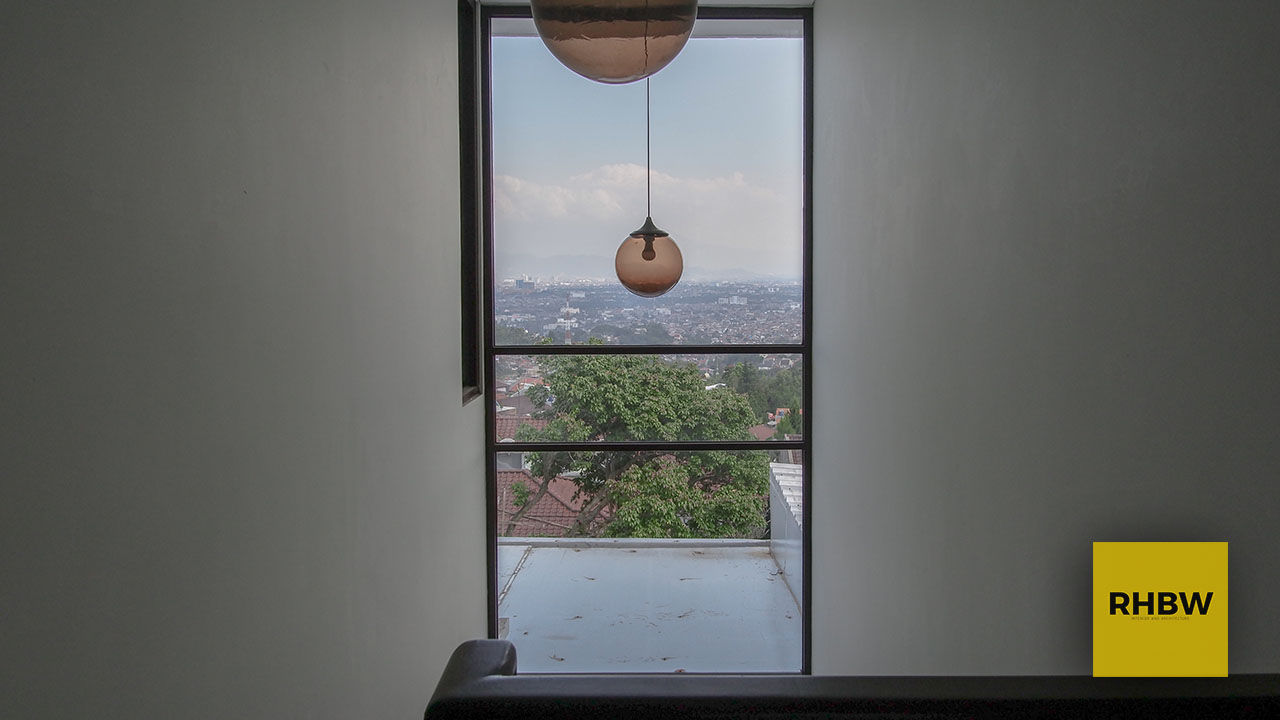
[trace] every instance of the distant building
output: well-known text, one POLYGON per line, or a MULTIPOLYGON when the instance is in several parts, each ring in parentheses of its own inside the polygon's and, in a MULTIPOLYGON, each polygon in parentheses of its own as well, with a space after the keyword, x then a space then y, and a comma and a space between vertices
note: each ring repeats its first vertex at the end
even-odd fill
POLYGON ((578 327, 578 320, 570 318, 559 318, 553 323, 543 325, 543 329, 546 330, 564 329, 566 330, 578 327))
MULTIPOLYGON (((506 419, 528 421, 532 420, 531 416, 541 408, 535 405, 527 395, 522 392, 521 393, 509 396, 502 400, 496 412, 498 413, 497 421, 501 422, 506 419)), ((498 435, 499 440, 505 436, 498 435)))

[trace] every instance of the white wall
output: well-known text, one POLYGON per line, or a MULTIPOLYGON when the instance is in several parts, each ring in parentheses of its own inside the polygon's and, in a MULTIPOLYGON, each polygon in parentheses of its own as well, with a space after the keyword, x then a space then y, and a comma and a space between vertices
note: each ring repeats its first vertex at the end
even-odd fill
POLYGON ((18 3, 5 9, 0 54, 0 572, 0 717, 251 717, 382 718, 419 716, 454 645, 485 633, 482 402, 462 408, 459 374, 456 4, 450 0, 180 1, 153 3, 18 3))
POLYGON ((816 8, 815 347, 814 667, 818 673, 1090 673, 1090 542, 1094 540, 1226 540, 1231 542, 1231 673, 1280 672, 1280 625, 1273 600, 1280 591, 1280 181, 1280 5, 1272 3, 1178 2, 952 2, 820 0, 816 8))

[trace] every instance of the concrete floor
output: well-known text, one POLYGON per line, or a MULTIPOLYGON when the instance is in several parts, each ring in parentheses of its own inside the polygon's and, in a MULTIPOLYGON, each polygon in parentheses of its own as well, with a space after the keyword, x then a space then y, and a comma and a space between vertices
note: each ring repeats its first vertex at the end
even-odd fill
POLYGON ((802 615, 769 551, 768 541, 680 540, 554 540, 502 538, 499 548, 499 616, 506 619, 507 638, 516 645, 518 672, 799 672, 802 658, 802 615))

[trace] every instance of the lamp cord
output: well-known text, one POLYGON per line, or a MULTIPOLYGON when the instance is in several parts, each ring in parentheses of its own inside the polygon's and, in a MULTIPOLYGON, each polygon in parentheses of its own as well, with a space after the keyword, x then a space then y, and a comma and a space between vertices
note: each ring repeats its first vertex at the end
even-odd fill
MULTIPOLYGON (((651 171, 650 148, 650 77, 647 73, 645 78, 646 82, 646 218, 651 217, 651 171)), ((648 49, 649 23, 648 0, 645 0, 645 23, 644 46, 645 60, 644 71, 649 74, 649 53, 648 49)))

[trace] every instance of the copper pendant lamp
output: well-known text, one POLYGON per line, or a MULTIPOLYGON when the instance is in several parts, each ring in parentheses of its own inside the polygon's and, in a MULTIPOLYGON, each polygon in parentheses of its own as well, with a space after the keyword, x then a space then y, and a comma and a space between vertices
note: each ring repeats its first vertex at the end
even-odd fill
POLYGON ((646 80, 646 190, 647 210, 644 224, 624 239, 615 256, 615 270, 620 282, 632 293, 644 297, 656 297, 664 294, 676 284, 682 275, 683 261, 679 248, 669 234, 655 226, 651 216, 651 185, 649 111, 650 100, 648 80, 646 80))
POLYGON ((569 69, 591 80, 612 84, 623 84, 646 78, 666 66, 683 48, 690 36, 697 13, 697 0, 531 0, 532 16, 539 35, 552 54, 569 69))

